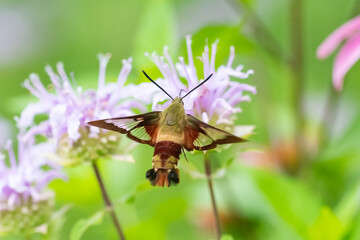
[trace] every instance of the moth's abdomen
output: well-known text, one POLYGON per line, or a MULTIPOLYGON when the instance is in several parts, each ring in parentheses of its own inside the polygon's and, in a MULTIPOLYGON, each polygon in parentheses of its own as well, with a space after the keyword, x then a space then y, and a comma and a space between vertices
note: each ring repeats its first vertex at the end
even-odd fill
POLYGON ((153 167, 157 169, 173 169, 176 167, 181 151, 181 145, 177 143, 175 143, 171 141, 162 141, 157 143, 156 142, 155 146, 153 158, 153 167))
POLYGON ((172 184, 177 184, 179 181, 178 171, 176 168, 179 158, 181 151, 182 146, 180 144, 169 141, 156 142, 155 146, 153 158, 153 169, 151 169, 147 172, 146 177, 151 181, 152 185, 163 186, 167 185, 168 187, 172 184))

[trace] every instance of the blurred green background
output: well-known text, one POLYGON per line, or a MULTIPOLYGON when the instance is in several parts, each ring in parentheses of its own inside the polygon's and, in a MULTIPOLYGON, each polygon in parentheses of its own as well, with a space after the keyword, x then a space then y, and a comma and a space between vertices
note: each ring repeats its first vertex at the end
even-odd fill
MULTIPOLYGON (((214 156, 214 169, 225 167, 229 153, 235 152, 236 156, 223 177, 213 180, 224 232, 238 239, 360 239, 359 191, 360 167, 360 97, 359 64, 355 65, 347 75, 344 90, 336 99, 331 94, 331 76, 333 56, 323 61, 317 60, 315 56, 316 48, 333 30, 357 14, 357 1, 319 0, 302 0, 302 9, 291 9, 293 0, 181 0, 86 1, 4 0, 0 3, 0 121, 1 128, 0 144, 3 145, 6 138, 15 138, 16 131, 14 117, 31 101, 36 101, 20 84, 33 72, 38 73, 45 84, 50 82, 44 70, 45 65, 63 61, 67 72, 74 72, 78 86, 96 87, 98 70, 97 54, 109 52, 113 55, 107 69, 107 81, 115 81, 123 58, 134 57, 134 64, 128 82, 138 83, 146 80, 140 73, 141 69, 147 69, 155 79, 162 75, 145 56, 144 52, 161 51, 166 44, 174 61, 179 56, 185 56, 185 34, 193 35, 193 53, 199 57, 206 42, 211 43, 219 38, 217 65, 227 62, 230 46, 234 45, 236 53, 235 64, 245 64, 245 69, 254 69, 255 74, 245 81, 257 87, 258 91, 250 103, 242 104, 243 113, 239 114, 237 124, 256 125, 255 133, 244 146, 236 145, 214 156), (302 31, 303 67, 301 74, 293 70, 290 59, 294 59, 291 41, 295 31, 302 31), (333 115, 331 119, 324 117, 329 95, 333 115), (300 28, 291 20, 297 10, 301 12, 300 28), (296 138, 301 135, 303 148, 297 148, 296 138), (302 88, 297 83, 299 76, 302 88), (299 113, 299 103, 303 109, 299 113)), ((112 199, 118 199, 116 209, 128 239, 215 239, 209 193, 205 179, 193 179, 189 173, 181 172, 181 185, 167 189, 149 188, 145 180, 145 171, 151 167, 152 148, 138 145, 133 152, 136 164, 103 160, 100 167, 112 199)), ((87 218, 103 207, 101 195, 90 165, 85 165, 66 170, 69 176, 69 182, 56 181, 51 184, 56 193, 56 208, 71 204, 60 239, 68 239, 72 226, 80 219, 87 218)), ((116 239, 116 232, 107 214, 102 223, 87 230, 82 239, 116 239)), ((191 165, 182 160, 181 169, 192 167, 203 171, 201 156, 195 154, 188 156, 191 165)), ((23 239, 15 235, 0 239, 23 239)))

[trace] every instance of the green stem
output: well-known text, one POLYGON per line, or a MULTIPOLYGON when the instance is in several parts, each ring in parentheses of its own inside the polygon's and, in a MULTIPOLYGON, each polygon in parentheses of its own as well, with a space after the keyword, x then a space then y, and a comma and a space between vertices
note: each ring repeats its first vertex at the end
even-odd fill
POLYGON ((290 26, 292 56, 291 67, 293 73, 294 79, 294 108, 296 111, 296 129, 295 140, 298 154, 303 153, 305 149, 303 149, 303 143, 304 139, 303 132, 303 128, 305 123, 303 109, 302 107, 304 91, 304 68, 303 61, 304 63, 303 48, 303 20, 302 16, 303 2, 302 0, 291 0, 290 6, 290 10, 291 20, 290 18, 291 28, 290 26))
POLYGON ((325 105, 323 116, 321 123, 321 129, 322 131, 320 137, 320 144, 319 149, 321 149, 326 146, 326 145, 329 141, 331 138, 331 130, 336 118, 336 114, 340 100, 340 93, 335 91, 332 85, 330 85, 330 87, 327 99, 325 105))
POLYGON ((252 19, 254 25, 257 31, 257 37, 266 51, 271 55, 281 60, 285 60, 285 63, 288 58, 287 56, 286 58, 285 52, 279 43, 273 36, 272 34, 265 25, 262 21, 261 19, 254 11, 250 6, 246 6, 245 9, 252 19))
POLYGON ((243 3, 238 2, 240 1, 232 0, 228 0, 228 2, 232 7, 232 8, 237 10, 240 16, 240 9, 244 9, 246 13, 249 16, 252 23, 253 27, 255 30, 255 36, 264 48, 270 55, 274 56, 283 61, 287 62, 288 57, 285 56, 285 52, 284 50, 279 43, 265 25, 261 19, 251 7, 249 4, 243 3))
MULTIPOLYGON (((321 149, 327 145, 332 136, 331 135, 331 131, 332 127, 334 124, 337 114, 336 114, 339 108, 340 100, 340 92, 337 92, 334 88, 332 84, 330 84, 330 87, 328 95, 326 102, 322 122, 321 120, 322 125, 320 128, 322 131, 320 137, 320 144, 319 149, 321 149)), ((359 14, 360 4, 360 0, 356 0, 354 4, 353 10, 350 16, 350 18, 357 16, 359 14)), ((345 78, 344 81, 343 88, 344 88, 346 80, 345 78)))
MULTIPOLYGON (((331 135, 331 130, 334 124, 337 114, 338 116, 337 112, 339 108, 340 100, 340 92, 337 92, 334 88, 332 84, 330 84, 330 87, 328 95, 326 102, 322 122, 321 120, 322 125, 319 130, 322 130, 320 137, 320 144, 319 149, 321 149, 327 145, 332 136, 331 135)), ((354 4, 353 10, 350 16, 351 19, 359 14, 360 4, 360 0, 356 0, 354 4)), ((343 88, 344 88, 346 80, 345 78, 344 81, 343 88)))
POLYGON ((208 158, 206 153, 204 153, 204 163, 205 173, 207 177, 207 180, 211 198, 212 205, 216 228, 217 240, 220 240, 221 238, 222 233, 221 232, 221 227, 220 220, 218 212, 215 198, 214 193, 212 181, 211 170, 211 166, 209 158, 208 158))
POLYGON ((92 162, 92 166, 94 171, 101 190, 102 196, 103 198, 108 211, 109 211, 111 218, 116 229, 120 240, 125 240, 125 237, 120 224, 118 220, 112 203, 109 197, 104 184, 97 165, 96 162, 92 162))
POLYGON ((360 0, 356 0, 358 1, 355 1, 352 13, 351 14, 351 18, 356 16, 360 14, 360 10, 359 12, 360 6, 360 0))

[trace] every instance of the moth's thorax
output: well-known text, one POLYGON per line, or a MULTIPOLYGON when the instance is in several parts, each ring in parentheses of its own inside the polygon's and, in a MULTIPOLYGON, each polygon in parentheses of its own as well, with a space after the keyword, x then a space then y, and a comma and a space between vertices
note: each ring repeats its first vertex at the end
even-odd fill
POLYGON ((173 101, 163 112, 163 114, 166 119, 166 124, 170 126, 171 126, 182 123, 185 119, 185 111, 181 99, 177 97, 173 101))
POLYGON ((180 98, 175 98, 170 106, 163 111, 160 119, 159 130, 157 136, 156 142, 165 141, 170 141, 181 144, 184 144, 184 131, 186 120, 186 116, 184 108, 180 98))

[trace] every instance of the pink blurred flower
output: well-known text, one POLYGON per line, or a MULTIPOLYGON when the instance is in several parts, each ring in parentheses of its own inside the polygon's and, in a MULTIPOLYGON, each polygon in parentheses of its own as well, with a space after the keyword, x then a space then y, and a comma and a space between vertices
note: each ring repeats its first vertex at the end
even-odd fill
POLYGON ((334 88, 338 91, 342 90, 344 77, 351 67, 359 60, 360 56, 360 16, 357 16, 344 24, 337 29, 330 35, 326 38, 322 44, 318 47, 316 55, 319 59, 323 59, 327 57, 344 41, 345 41, 339 52, 336 57, 334 62, 333 71, 332 75, 334 88))

